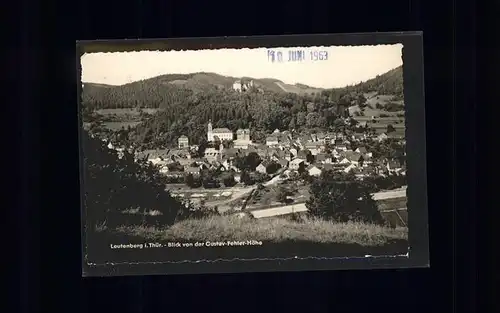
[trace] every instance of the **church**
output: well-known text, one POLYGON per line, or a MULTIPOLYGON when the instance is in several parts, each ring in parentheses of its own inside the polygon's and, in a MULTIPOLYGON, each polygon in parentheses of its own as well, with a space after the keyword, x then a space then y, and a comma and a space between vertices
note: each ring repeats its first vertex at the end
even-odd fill
POLYGON ((220 140, 220 141, 227 140, 233 140, 233 135, 232 131, 227 128, 217 128, 213 129, 211 121, 209 121, 208 124, 207 134, 207 138, 208 142, 214 142, 216 138, 220 140))

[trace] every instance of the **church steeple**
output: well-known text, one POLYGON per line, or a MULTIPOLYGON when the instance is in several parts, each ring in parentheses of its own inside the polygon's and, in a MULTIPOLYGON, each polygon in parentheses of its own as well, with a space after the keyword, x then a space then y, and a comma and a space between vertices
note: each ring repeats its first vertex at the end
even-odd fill
POLYGON ((213 140, 213 136, 212 129, 213 131, 211 120, 208 121, 207 132, 207 138, 208 142, 214 141, 213 140))

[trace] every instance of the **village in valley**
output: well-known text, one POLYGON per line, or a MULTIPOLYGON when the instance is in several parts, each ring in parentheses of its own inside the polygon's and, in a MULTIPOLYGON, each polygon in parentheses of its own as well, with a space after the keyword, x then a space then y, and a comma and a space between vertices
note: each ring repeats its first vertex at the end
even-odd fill
MULTIPOLYGON (((182 134, 177 140, 177 147, 168 149, 151 149, 135 152, 136 159, 145 159, 157 166, 166 179, 166 187, 174 196, 207 206, 214 207, 220 212, 233 212, 241 214, 250 214, 254 217, 278 216, 307 211, 306 202, 309 196, 308 178, 319 177, 325 170, 351 175, 358 180, 369 178, 399 177, 401 182, 406 181, 405 144, 404 133, 394 131, 389 124, 386 131, 378 132, 368 126, 367 121, 357 121, 347 111, 342 121, 342 131, 331 130, 312 132, 300 132, 276 129, 267 135, 264 142, 256 142, 252 140, 252 129, 238 129, 234 132, 227 128, 214 128, 210 120, 206 125, 206 140, 204 146, 193 144, 188 136, 182 134), (389 144, 394 151, 389 156, 374 149, 389 144)), ((405 185, 395 198, 404 200, 400 207, 406 208, 405 185)), ((111 143, 107 146, 121 152, 126 147, 116 147, 111 143)))
MULTIPOLYGON (((89 110, 84 112, 84 128, 101 139, 121 157, 125 150, 133 155, 135 160, 152 164, 162 176, 166 190, 175 198, 224 214, 233 214, 255 218, 294 215, 308 212, 320 204, 312 204, 311 189, 314 181, 338 179, 356 182, 369 189, 381 212, 393 225, 406 226, 406 159, 405 116, 402 79, 402 68, 398 67, 368 81, 341 89, 324 90, 298 84, 293 85, 270 79, 231 78, 212 73, 200 73, 185 75, 172 74, 116 87, 89 85, 84 88, 89 110)), ((331 194, 329 201, 341 201, 331 194)), ((331 190, 338 187, 326 186, 331 190)))

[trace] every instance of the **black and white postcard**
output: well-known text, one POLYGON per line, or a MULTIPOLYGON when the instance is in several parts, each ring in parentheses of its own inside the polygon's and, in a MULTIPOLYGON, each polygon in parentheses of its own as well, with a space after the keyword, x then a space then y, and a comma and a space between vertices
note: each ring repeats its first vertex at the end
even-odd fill
POLYGON ((355 34, 91 41, 77 43, 78 94, 80 146, 83 276, 101 276, 233 272, 429 267, 428 252, 424 89, 422 33, 355 34))

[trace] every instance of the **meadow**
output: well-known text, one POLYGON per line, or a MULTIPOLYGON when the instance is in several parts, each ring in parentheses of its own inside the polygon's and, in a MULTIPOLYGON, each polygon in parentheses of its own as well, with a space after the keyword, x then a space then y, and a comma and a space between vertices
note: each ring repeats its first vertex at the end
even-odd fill
POLYGON ((135 122, 124 121, 121 121, 117 122, 103 122, 103 126, 108 129, 114 131, 120 130, 121 128, 125 128, 125 129, 130 126, 132 128, 138 125, 141 122, 133 121, 135 122))
POLYGON ((340 223, 304 216, 255 219, 233 215, 223 215, 202 218, 185 220, 165 228, 149 226, 123 226, 116 229, 116 234, 130 236, 156 242, 181 241, 185 242, 210 240, 227 241, 257 240, 265 242, 279 243, 292 240, 304 242, 321 243, 356 244, 362 246, 382 246, 394 240, 407 240, 408 229, 404 227, 391 228, 372 224, 354 222, 340 223))

